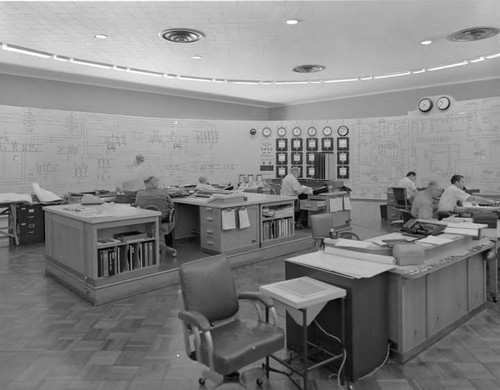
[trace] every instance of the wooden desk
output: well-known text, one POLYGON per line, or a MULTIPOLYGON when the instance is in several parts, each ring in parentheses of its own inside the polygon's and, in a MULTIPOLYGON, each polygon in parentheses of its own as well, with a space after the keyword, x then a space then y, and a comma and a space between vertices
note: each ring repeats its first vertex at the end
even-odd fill
POLYGON ((159 269, 159 224, 161 212, 136 208, 121 204, 83 207, 78 204, 45 207, 46 257, 46 273, 94 304, 100 304, 163 287, 165 283, 157 276, 159 269), (102 243, 106 240, 111 241, 119 235, 134 232, 145 233, 143 237, 127 242, 102 243))
POLYGON ((184 198, 174 198, 176 219, 175 226, 175 235, 177 239, 192 237, 195 233, 199 234, 200 246, 203 251, 209 253, 234 253, 259 248, 286 241, 292 238, 294 234, 293 213, 293 206, 295 198, 285 196, 262 194, 244 193, 246 200, 211 201, 207 198, 188 197, 184 198), (223 213, 233 210, 236 214, 236 228, 226 230, 223 225, 223 213), (246 209, 250 226, 245 228, 240 228, 238 214, 241 209, 246 209), (280 216, 279 212, 287 209, 291 209, 280 216), (274 212, 276 216, 270 216, 274 212))

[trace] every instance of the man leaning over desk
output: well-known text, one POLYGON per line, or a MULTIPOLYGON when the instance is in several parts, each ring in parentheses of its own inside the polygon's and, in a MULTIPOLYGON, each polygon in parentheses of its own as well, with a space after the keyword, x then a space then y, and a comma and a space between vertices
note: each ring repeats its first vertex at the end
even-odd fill
MULTIPOLYGON (((297 167, 292 167, 289 174, 284 177, 282 182, 281 189, 281 195, 292 196, 297 198, 301 198, 301 195, 312 194, 312 188, 310 187, 301 185, 297 179, 300 173, 300 169, 297 167)), ((300 210, 300 206, 296 200, 295 215, 296 227, 300 229, 301 228, 307 226, 307 210, 300 210)))
POLYGON ((464 191, 465 181, 463 175, 453 175, 451 179, 451 185, 446 188, 442 194, 438 206, 438 212, 447 213, 453 213, 458 202, 462 203, 468 201, 475 202, 479 202, 484 204, 495 205, 495 201, 474 195, 470 195, 464 191))
POLYGON ((437 197, 440 191, 437 182, 433 181, 430 181, 427 186, 426 189, 418 192, 415 197, 412 204, 411 213, 415 218, 422 219, 432 219, 434 216, 435 207, 433 198, 437 197))

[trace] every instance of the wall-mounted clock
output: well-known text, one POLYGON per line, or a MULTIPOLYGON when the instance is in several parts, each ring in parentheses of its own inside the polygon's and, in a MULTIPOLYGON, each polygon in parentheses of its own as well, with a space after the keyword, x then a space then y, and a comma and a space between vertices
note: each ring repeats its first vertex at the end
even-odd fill
POLYGON ((431 99, 427 98, 422 98, 418 103, 418 109, 422 112, 429 112, 433 107, 433 103, 431 99))
POLYGON ((449 108, 451 104, 451 102, 449 98, 445 96, 438 98, 436 104, 439 110, 445 110, 449 108))
POLYGON ((263 129, 262 132, 263 136, 268 137, 272 134, 270 133, 272 133, 270 128, 267 127, 263 129))
POLYGON ((279 127, 281 128, 278 128, 277 132, 278 136, 282 137, 286 136, 286 129, 283 127, 279 127))
POLYGON ((294 127, 292 131, 293 135, 297 137, 301 135, 302 130, 298 127, 294 127))
POLYGON ((314 127, 309 127, 307 131, 308 135, 312 137, 316 135, 317 133, 317 129, 314 127))
POLYGON ((332 134, 332 130, 330 126, 329 128, 328 126, 323 128, 323 132, 324 136, 328 136, 327 137, 331 135, 332 134))
POLYGON ((342 125, 337 130, 338 135, 342 137, 345 137, 349 132, 348 126, 342 125))

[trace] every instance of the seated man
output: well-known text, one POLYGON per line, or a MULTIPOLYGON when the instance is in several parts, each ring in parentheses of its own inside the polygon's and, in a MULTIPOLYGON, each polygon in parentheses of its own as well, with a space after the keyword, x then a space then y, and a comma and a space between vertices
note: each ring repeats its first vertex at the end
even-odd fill
POLYGON ((433 198, 439 194, 439 190, 437 182, 431 181, 428 185, 426 189, 417 193, 414 199, 411 210, 411 214, 416 218, 421 219, 432 219, 434 216, 434 203, 433 198))
MULTIPOLYGON (((135 202, 139 208, 146 208, 146 206, 157 206, 161 213, 162 223, 162 230, 170 233, 173 228, 173 222, 169 219, 174 206, 174 205, 167 190, 158 188, 159 184, 159 179, 155 176, 151 176, 144 180, 145 190, 141 190, 137 192, 135 202)), ((172 247, 173 241, 173 234, 169 234, 165 236, 165 244, 172 247)))
POLYGON ((196 187, 196 190, 208 190, 208 191, 216 189, 211 185, 210 185, 207 178, 203 176, 202 176, 200 177, 199 178, 199 183, 196 187))
POLYGON ((494 201, 474 195, 470 195, 463 190, 465 183, 464 177, 461 175, 453 175, 451 179, 451 185, 446 188, 442 194, 438 206, 438 212, 444 212, 453 213, 458 202, 462 203, 466 201, 474 202, 474 201, 492 205, 496 204, 494 201))
POLYGON ((416 173, 413 171, 411 171, 407 173, 406 177, 405 177, 398 181, 397 186, 398 187, 402 187, 406 189, 406 195, 408 199, 409 203, 411 203, 417 192, 417 188, 415 184, 416 178, 416 173))
MULTIPOLYGON (((312 189, 313 188, 301 185, 297 179, 300 173, 300 169, 297 167, 291 167, 290 173, 283 178, 281 189, 281 195, 297 197, 299 199, 306 196, 306 194, 312 194, 312 189)), ((296 207, 295 217, 296 227, 300 229, 307 226, 307 210, 300 210, 299 204, 296 207)))

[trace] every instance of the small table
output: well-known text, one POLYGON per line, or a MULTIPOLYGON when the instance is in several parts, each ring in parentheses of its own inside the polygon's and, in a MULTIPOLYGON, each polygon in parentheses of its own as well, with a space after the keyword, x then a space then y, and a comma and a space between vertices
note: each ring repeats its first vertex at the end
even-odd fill
MULTIPOLYGON (((308 373, 313 370, 331 362, 342 358, 344 354, 336 355, 313 343, 308 340, 308 327, 314 319, 329 301, 341 298, 341 313, 342 317, 341 336, 339 340, 343 346, 345 338, 345 306, 346 290, 308 277, 299 277, 301 278, 292 279, 267 285, 260 286, 260 292, 269 296, 274 299, 277 303, 283 305, 296 323, 302 326, 302 346, 303 350, 300 357, 302 360, 302 370, 292 367, 291 363, 272 355, 272 358, 299 375, 303 377, 303 390, 307 390, 308 386, 308 373), (318 352, 326 354, 327 358, 308 367, 308 357, 318 352), (310 346, 313 350, 309 351, 310 346)), ((300 386, 290 377, 293 383, 300 388, 300 386)))

